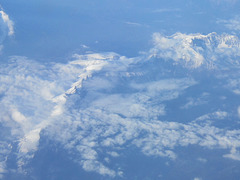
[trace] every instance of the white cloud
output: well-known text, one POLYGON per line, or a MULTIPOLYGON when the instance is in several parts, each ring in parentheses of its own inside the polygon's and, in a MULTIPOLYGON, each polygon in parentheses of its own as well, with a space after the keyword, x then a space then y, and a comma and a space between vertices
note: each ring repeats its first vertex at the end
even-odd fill
POLYGON ((202 180, 202 178, 196 177, 195 176, 194 180, 202 180))
MULTIPOLYGON (((11 128, 12 133, 19 142, 19 165, 23 164, 27 157, 33 157, 29 154, 33 153, 37 150, 40 137, 41 130, 48 126, 55 117, 61 115, 64 111, 64 105, 66 102, 66 94, 74 93, 72 89, 81 87, 82 80, 88 78, 92 72, 100 70, 102 66, 107 64, 101 60, 104 60, 103 54, 100 60, 87 62, 86 63, 80 59, 65 65, 61 64, 57 64, 49 66, 42 65, 22 57, 13 57, 11 63, 0 68, 1 75, 0 80, 1 84, 0 93, 4 96, 0 99, 0 103, 2 108, 0 122, 11 128)), ((90 58, 98 58, 101 56, 94 55, 90 55, 90 58)))
MULTIPOLYGON (((225 119, 229 114, 225 111, 207 112, 195 121, 184 123, 184 116, 176 117, 176 121, 167 119, 169 104, 172 100, 184 99, 187 103, 186 108, 199 105, 209 94, 202 94, 199 99, 186 99, 185 92, 196 93, 190 88, 202 82, 195 80, 189 69, 184 69, 184 73, 176 76, 170 71, 161 72, 161 61, 158 59, 142 57, 130 58, 123 57, 113 53, 101 53, 96 54, 74 55, 75 60, 66 64, 56 63, 45 65, 29 60, 23 57, 13 57, 10 62, 0 67, 0 104, 1 108, 0 115, 0 122, 11 129, 11 142, 19 142, 18 151, 19 167, 23 166, 34 154, 39 145, 40 133, 44 129, 49 138, 62 144, 63 148, 79 157, 75 161, 81 165, 83 169, 112 177, 122 173, 121 167, 112 167, 106 162, 111 162, 111 158, 121 158, 122 154, 118 151, 124 150, 129 145, 136 148, 147 156, 167 157, 173 160, 179 157, 174 148, 181 146, 186 148, 190 145, 196 145, 211 149, 216 148, 230 150, 230 154, 225 156, 237 160, 240 143, 240 133, 238 129, 232 130, 218 128, 210 124, 199 122, 209 119, 225 119), (107 161, 102 162, 101 157, 107 161)), ((164 59, 168 58, 178 62, 183 60, 185 64, 190 62, 192 67, 198 67, 217 59, 213 57, 220 57, 221 52, 230 57, 227 53, 232 52, 238 55, 238 46, 230 43, 234 40, 238 41, 235 36, 210 34, 206 35, 185 35, 179 33, 169 37, 158 34, 154 34, 155 45, 147 55, 164 59), (212 38, 217 38, 216 43, 212 45, 212 38)), ((172 64, 171 68, 176 66, 172 64)), ((8 156, 8 152, 4 156, 8 156)))
POLYGON ((238 16, 236 16, 232 19, 226 20, 221 19, 217 21, 217 23, 222 24, 224 24, 224 26, 231 30, 235 31, 239 31, 240 29, 240 17, 238 16))
POLYGON ((238 150, 234 147, 233 146, 230 152, 230 154, 227 154, 222 157, 229 158, 235 160, 240 161, 240 152, 238 151, 236 151, 238 150))
POLYGON ((12 146, 6 142, 2 141, 0 141, 0 179, 3 178, 4 174, 7 173, 6 164, 7 158, 10 152, 11 152, 12 146))
POLYGON ((2 17, 3 22, 7 25, 8 29, 8 35, 10 36, 14 35, 14 24, 12 20, 10 20, 9 16, 2 10, 4 9, 0 9, 1 19, 2 17))
POLYGON ((20 148, 20 152, 25 154, 30 152, 32 151, 36 151, 38 147, 38 143, 40 138, 40 134, 41 128, 37 129, 35 129, 26 134, 22 140, 21 140, 19 144, 20 148))
POLYGON ((142 24, 137 22, 126 21, 125 23, 124 21, 124 24, 134 27, 143 27, 147 28, 150 26, 146 24, 142 24))
POLYGON ((157 81, 150 82, 144 83, 134 84, 131 86, 137 89, 146 89, 149 94, 156 94, 162 91, 168 91, 179 90, 184 89, 197 83, 192 79, 185 78, 181 79, 164 79, 157 81))
POLYGON ((231 90, 233 92, 238 95, 240 95, 240 80, 237 78, 233 77, 229 77, 228 82, 225 86, 226 88, 231 90))
POLYGON ((135 26, 142 26, 142 24, 134 22, 127 22, 129 21, 126 22, 124 23, 130 25, 135 26))
POLYGON ((157 9, 152 12, 157 13, 166 13, 177 12, 181 11, 181 9, 175 8, 160 8, 162 9, 157 9))
POLYGON ((112 177, 116 176, 116 172, 115 172, 104 166, 100 163, 96 162, 98 161, 89 160, 85 160, 87 161, 83 161, 83 169, 85 169, 87 171, 93 171, 97 172, 102 175, 108 175, 112 177))
POLYGON ((240 105, 237 110, 238 116, 240 119, 240 105))
POLYGON ((22 124, 26 123, 27 120, 25 116, 18 111, 14 109, 12 112, 12 119, 17 122, 17 123, 22 124))
POLYGON ((232 5, 236 3, 238 1, 236 0, 209 0, 212 2, 218 4, 228 4, 232 5))
POLYGON ((195 122, 199 122, 199 121, 207 123, 210 121, 215 120, 221 120, 225 119, 228 115, 229 114, 225 111, 216 111, 216 112, 205 114, 197 118, 196 118, 195 122))
POLYGON ((111 151, 113 152, 109 152, 107 153, 113 157, 119 157, 119 154, 117 152, 111 151))
MULTIPOLYGON (((5 173, 5 163, 4 162, 0 162, 0 175, 4 173, 5 173)), ((0 178, 2 177, 4 176, 0 176, 0 178)))
POLYGON ((9 19, 9 17, 3 10, 1 6, 0 4, 0 56, 2 52, 4 46, 2 44, 7 35, 10 36, 12 36, 14 33, 14 25, 13 21, 9 19))
POLYGON ((199 158, 197 159, 199 162, 206 163, 208 160, 204 158, 203 158, 199 158))
POLYGON ((208 93, 204 93, 198 98, 193 98, 191 97, 187 99, 187 103, 180 108, 185 109, 186 109, 197 106, 205 104, 208 102, 209 95, 208 93))

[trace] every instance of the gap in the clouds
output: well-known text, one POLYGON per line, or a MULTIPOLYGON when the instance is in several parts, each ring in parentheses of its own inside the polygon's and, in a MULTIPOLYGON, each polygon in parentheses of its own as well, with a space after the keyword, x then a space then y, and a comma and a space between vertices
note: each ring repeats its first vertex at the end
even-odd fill
POLYGON ((27 166, 28 171, 28 175, 26 177, 36 176, 40 178, 36 180, 47 179, 53 179, 64 180, 69 178, 70 176, 72 180, 78 179, 99 180, 108 180, 112 179, 117 180, 124 179, 122 180, 134 179, 138 180, 140 179, 145 180, 152 179, 150 180, 158 179, 161 175, 162 172, 167 171, 169 167, 168 165, 169 159, 155 156, 147 156, 142 153, 139 149, 131 145, 127 146, 121 146, 113 148, 97 148, 99 152, 97 160, 98 160, 107 166, 116 171, 121 171, 124 173, 122 175, 113 177, 106 176, 102 176, 94 172, 88 172, 82 169, 82 167, 77 163, 73 161, 81 162, 82 158, 78 154, 74 154, 74 152, 70 152, 63 148, 63 145, 57 143, 56 141, 48 139, 49 138, 43 135, 41 138, 39 145, 39 148, 34 157, 27 166), (120 157, 113 157, 106 152, 112 152, 110 151, 119 152, 120 157), (33 171, 31 170, 32 164, 35 167, 33 171))
POLYGON ((118 157, 114 158, 110 161, 110 165, 112 166, 119 167, 123 172, 123 176, 121 179, 127 180, 130 179, 138 180, 139 179, 146 180, 150 179, 152 180, 159 179, 164 171, 165 171, 169 168, 168 165, 166 165, 169 160, 168 158, 159 157, 155 156, 147 156, 144 154, 137 148, 133 146, 128 146, 128 147, 121 151, 121 157, 118 157))
POLYGON ((12 143, 11 142, 12 150, 11 148, 11 153, 9 154, 6 162, 6 166, 8 167, 8 170, 4 176, 4 180, 6 179, 7 180, 11 179, 15 180, 13 179, 26 180, 30 180, 30 178, 26 178, 26 176, 18 171, 18 163, 17 165, 18 160, 18 156, 17 152, 19 151, 18 143, 20 142, 16 141, 12 143))
POLYGON ((217 179, 221 180, 230 179, 236 179, 238 176, 240 166, 240 162, 232 159, 224 158, 223 155, 229 153, 229 150, 219 149, 210 149, 196 145, 190 145, 186 147, 182 146, 175 147, 175 151, 178 155, 178 158, 171 165, 170 174, 168 174, 169 179, 174 179, 174 177, 178 177, 180 179, 194 179, 194 175, 203 179, 217 179))
POLYGON ((42 134, 40 142, 39 148, 34 157, 27 166, 28 173, 23 179, 31 179, 32 176, 39 177, 37 180, 46 179, 52 179, 65 180, 71 176, 72 180, 78 179, 99 180, 121 179, 126 180, 130 179, 153 180, 161 178, 166 178, 170 180, 175 180, 177 176, 180 179, 192 179, 196 177, 215 179, 225 179, 231 177, 233 179, 237 176, 240 165, 239 161, 236 161, 221 157, 228 152, 228 150, 216 149, 210 149, 196 145, 190 145, 185 147, 177 146, 174 151, 177 155, 177 158, 173 160, 166 158, 155 156, 147 156, 144 154, 137 148, 131 145, 120 147, 99 149, 98 160, 114 170, 118 170, 123 172, 122 176, 111 177, 107 176, 102 176, 93 172, 85 172, 80 165, 71 160, 81 161, 81 157, 64 149, 62 145, 55 141, 50 139, 42 134), (118 152, 120 156, 116 157, 112 157, 106 153, 112 151, 118 152), (33 163, 36 168, 31 169, 33 163))
POLYGON ((76 156, 70 152, 63 148, 63 146, 57 142, 50 139, 43 134, 45 133, 41 133, 41 137, 38 150, 35 153, 34 158, 30 160, 26 167, 28 174, 24 177, 31 179, 31 177, 37 177, 37 180, 48 179, 65 180, 70 178, 72 180, 86 179, 91 180, 104 180, 104 177, 94 172, 88 172, 83 170, 81 166, 77 160, 81 160, 79 156, 76 156), (35 167, 34 169, 31 167, 35 167))
POLYGON ((0 130, 1 128, 0 135, 0 141, 7 141, 11 140, 11 128, 6 126, 3 122, 0 122, 0 130))
POLYGON ((181 94, 180 94, 178 98, 171 100, 173 101, 167 101, 163 103, 166 105, 166 112, 167 116, 160 117, 161 120, 167 121, 171 121, 183 123, 188 123, 193 121, 202 116, 211 114, 217 112, 221 111, 228 112, 228 116, 223 119, 220 117, 211 117, 207 118, 211 124, 217 127, 225 129, 235 129, 238 124, 237 111, 239 104, 239 95, 237 95, 227 89, 222 87, 227 83, 224 79, 215 78, 211 73, 203 71, 204 72, 196 73, 191 74, 197 82, 197 84, 188 88, 181 94), (182 117, 179 120, 178 117, 182 117))

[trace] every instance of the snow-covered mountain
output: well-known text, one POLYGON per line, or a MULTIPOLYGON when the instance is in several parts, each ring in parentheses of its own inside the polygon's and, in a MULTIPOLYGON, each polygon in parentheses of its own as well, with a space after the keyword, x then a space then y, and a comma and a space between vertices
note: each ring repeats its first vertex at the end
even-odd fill
MULTIPOLYGON (((0 68, 0 124, 2 129, 0 138, 0 172, 3 179, 17 177, 24 179, 31 179, 38 171, 39 162, 46 163, 50 166, 64 167, 60 160, 57 166, 40 158, 42 154, 51 152, 60 155, 64 152, 64 157, 70 155, 64 162, 72 162, 71 166, 81 168, 80 175, 88 179, 123 179, 147 177, 153 179, 159 176, 159 170, 178 166, 182 163, 189 163, 189 159, 185 159, 184 153, 190 153, 195 160, 191 170, 197 173, 198 167, 204 168, 205 164, 233 160, 240 161, 240 132, 239 127, 240 105, 238 100, 240 92, 239 69, 239 37, 227 34, 220 35, 213 33, 206 35, 177 33, 171 36, 154 33, 153 38, 154 46, 148 51, 137 57, 129 58, 113 53, 95 53, 80 55, 75 54, 72 60, 65 64, 60 63, 42 64, 26 58, 17 56, 12 58, 0 68), (154 165, 155 169, 150 176, 148 167, 139 165, 144 163, 154 165), (133 157, 142 162, 136 167, 131 163, 133 157), (143 172, 138 175, 134 174, 134 167, 143 172), (199 152, 195 153, 197 146, 199 152)), ((190 168, 186 165, 181 165, 181 169, 190 168)), ((204 169, 207 175, 212 170, 204 169)), ((226 168, 220 165, 219 170, 226 168)), ((53 178, 64 178, 65 175, 53 178)), ((176 172, 181 178, 181 173, 176 172)), ((66 173, 72 172, 66 169, 66 173)), ((49 170, 46 174, 52 174, 49 170)))
POLYGON ((239 65, 240 47, 239 42, 239 38, 233 35, 225 34, 218 35, 217 33, 211 33, 207 35, 197 34, 187 34, 177 33, 169 37, 167 37, 158 33, 153 34, 154 47, 150 51, 151 56, 165 59, 169 59, 173 60, 177 63, 179 63, 190 68, 196 68, 202 66, 209 68, 228 68, 225 66, 232 66, 239 65))

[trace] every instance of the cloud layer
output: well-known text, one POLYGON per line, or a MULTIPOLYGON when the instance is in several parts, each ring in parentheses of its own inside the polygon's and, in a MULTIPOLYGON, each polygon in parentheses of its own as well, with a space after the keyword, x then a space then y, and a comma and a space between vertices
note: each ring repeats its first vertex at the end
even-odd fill
POLYGON ((154 47, 142 57, 129 58, 113 53, 104 53, 80 55, 74 55, 73 60, 66 64, 57 63, 47 64, 42 64, 24 57, 12 57, 7 64, 0 67, 0 123, 6 130, 0 140, 0 146, 2 154, 0 160, 0 174, 4 175, 8 171, 7 158, 11 153, 15 153, 12 149, 14 142, 18 142, 17 163, 19 172, 26 172, 25 166, 38 150, 39 142, 41 135, 60 143, 68 153, 76 155, 75 162, 88 172, 94 172, 111 177, 124 177, 124 172, 121 167, 111 167, 110 162, 117 158, 122 158, 122 152, 130 147, 137 148, 144 156, 164 157, 174 161, 179 157, 176 148, 194 145, 210 149, 225 149, 229 154, 222 154, 223 157, 239 160, 240 136, 240 130, 229 127, 219 127, 214 124, 227 119, 238 115, 237 109, 240 104, 236 104, 236 112, 221 106, 219 102, 232 102, 224 92, 234 92, 235 85, 232 83, 222 86, 225 81, 234 82, 238 77, 238 66, 232 67, 237 64, 239 55, 239 42, 238 37, 226 34, 220 35, 213 33, 208 35, 192 34, 188 35, 179 33, 169 37, 157 33, 153 35, 154 47), (222 94, 215 95, 214 86, 221 89, 222 94), (199 107, 198 113, 192 117, 190 112, 199 107), (213 86, 207 86, 206 80, 213 79, 213 86), (204 75, 210 73, 209 77, 199 76, 200 69, 204 75), (229 68, 236 77, 232 77, 228 75, 229 68), (207 110, 203 107, 209 104, 207 110))

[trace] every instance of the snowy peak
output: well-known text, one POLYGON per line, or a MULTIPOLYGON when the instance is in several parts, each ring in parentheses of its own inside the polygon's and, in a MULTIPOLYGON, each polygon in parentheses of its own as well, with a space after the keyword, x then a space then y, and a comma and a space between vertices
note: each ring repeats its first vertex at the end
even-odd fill
POLYGON ((183 64, 185 66, 189 68, 197 68, 204 65, 209 68, 218 68, 227 64, 232 64, 230 65, 238 64, 238 60, 239 59, 235 58, 240 56, 240 42, 238 37, 233 35, 223 34, 219 35, 214 32, 207 35, 197 34, 190 34, 176 33, 171 36, 165 36, 159 33, 154 33, 153 38, 154 43, 154 47, 150 51, 149 57, 155 57, 163 59, 170 59, 177 63, 183 64))

